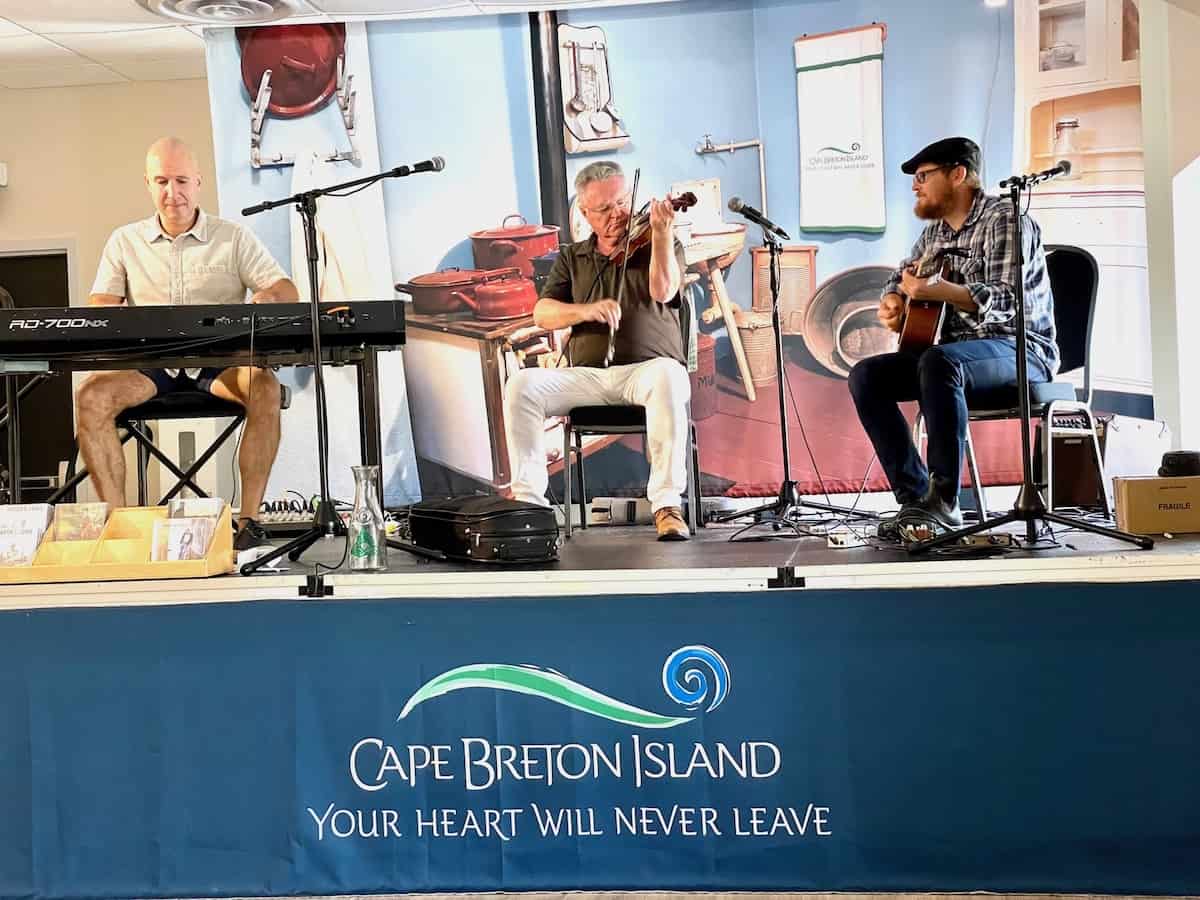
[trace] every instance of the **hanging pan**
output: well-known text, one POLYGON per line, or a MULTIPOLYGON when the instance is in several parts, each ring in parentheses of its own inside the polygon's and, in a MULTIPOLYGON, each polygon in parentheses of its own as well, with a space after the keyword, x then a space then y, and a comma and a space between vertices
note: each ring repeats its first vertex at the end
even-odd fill
POLYGON ((242 79, 252 101, 257 95, 263 74, 266 70, 271 69, 271 94, 267 110, 280 118, 293 118, 306 115, 320 108, 332 97, 337 87, 337 60, 345 51, 345 25, 340 23, 285 25, 237 29, 237 37, 241 50, 242 79))

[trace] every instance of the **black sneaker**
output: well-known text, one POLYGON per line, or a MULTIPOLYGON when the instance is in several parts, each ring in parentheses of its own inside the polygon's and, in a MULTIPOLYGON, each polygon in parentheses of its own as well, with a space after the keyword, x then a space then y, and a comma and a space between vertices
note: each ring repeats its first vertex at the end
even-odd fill
POLYGON ((234 542, 235 551, 243 551, 265 546, 270 546, 271 542, 268 532, 255 519, 243 519, 239 523, 234 542))
POLYGON ((922 509, 939 525, 947 530, 955 530, 963 527, 963 519, 957 497, 949 502, 931 493, 921 503, 922 509))

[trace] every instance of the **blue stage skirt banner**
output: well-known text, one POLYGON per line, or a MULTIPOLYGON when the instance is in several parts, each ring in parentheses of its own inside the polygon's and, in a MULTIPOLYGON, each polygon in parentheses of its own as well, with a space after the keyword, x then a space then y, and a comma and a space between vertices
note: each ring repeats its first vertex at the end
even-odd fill
POLYGON ((0 897, 131 897, 447 891, 610 889, 1200 893, 1200 604, 1195 583, 1032 586, 954 590, 811 592, 474 600, 292 601, 10 612, 0 615, 0 897))

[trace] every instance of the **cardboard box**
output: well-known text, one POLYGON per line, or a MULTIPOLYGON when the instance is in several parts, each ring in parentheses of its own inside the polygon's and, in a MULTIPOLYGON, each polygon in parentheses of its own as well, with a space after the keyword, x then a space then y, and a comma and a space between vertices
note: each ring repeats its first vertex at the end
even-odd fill
POLYGON ((1173 477, 1169 478, 1147 476, 1143 477, 1119 477, 1114 479, 1116 499, 1116 518, 1118 529, 1138 534, 1177 534, 1200 532, 1200 477, 1173 477))

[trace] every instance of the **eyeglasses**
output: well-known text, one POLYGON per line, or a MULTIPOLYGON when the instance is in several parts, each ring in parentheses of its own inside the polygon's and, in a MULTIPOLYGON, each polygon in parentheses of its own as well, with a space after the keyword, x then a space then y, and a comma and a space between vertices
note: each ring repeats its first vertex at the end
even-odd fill
POLYGON ((920 185, 924 185, 932 173, 940 171, 957 168, 961 163, 943 165, 915 172, 913 176, 914 181, 920 185))
POLYGON ((592 209, 584 209, 585 214, 592 215, 602 218, 607 218, 615 212, 619 211, 624 212, 629 210, 630 206, 630 196, 626 194, 613 203, 592 209))

